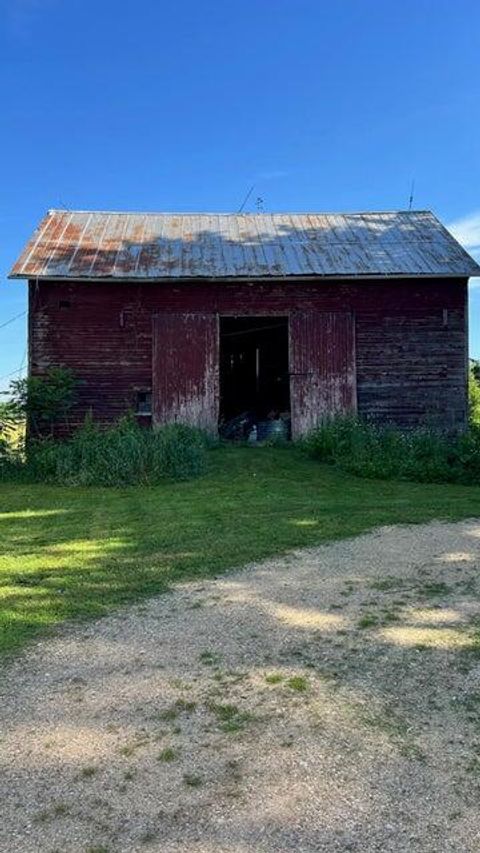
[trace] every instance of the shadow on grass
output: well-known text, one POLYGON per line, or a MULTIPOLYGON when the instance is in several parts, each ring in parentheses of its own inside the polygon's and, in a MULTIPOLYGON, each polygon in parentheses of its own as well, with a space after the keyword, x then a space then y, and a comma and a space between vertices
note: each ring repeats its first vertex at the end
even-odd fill
POLYGON ((176 580, 211 575, 288 550, 358 534, 377 525, 420 522, 436 518, 454 519, 477 515, 480 504, 480 488, 366 481, 354 478, 305 459, 296 449, 266 449, 226 448, 211 454, 210 473, 200 480, 151 488, 101 489, 77 489, 38 485, 1 484, 0 541, 0 651, 9 651, 57 624, 70 619, 100 616, 123 603, 162 593, 176 580))

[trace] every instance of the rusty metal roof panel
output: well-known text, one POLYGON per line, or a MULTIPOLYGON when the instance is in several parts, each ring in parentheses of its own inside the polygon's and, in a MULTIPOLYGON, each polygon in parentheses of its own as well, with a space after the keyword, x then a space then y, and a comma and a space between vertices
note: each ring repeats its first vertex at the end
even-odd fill
POLYGON ((480 275, 480 268, 430 211, 417 211, 353 213, 257 214, 172 214, 52 210, 48 212, 12 269, 10 277, 84 280, 135 279, 141 280, 192 279, 319 277, 463 277, 480 275))

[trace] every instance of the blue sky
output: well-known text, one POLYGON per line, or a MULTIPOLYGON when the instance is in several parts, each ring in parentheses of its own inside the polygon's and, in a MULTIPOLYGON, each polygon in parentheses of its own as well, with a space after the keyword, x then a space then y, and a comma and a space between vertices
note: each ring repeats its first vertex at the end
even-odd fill
MULTIPOLYGON (((0 325, 25 309, 25 284, 6 281, 7 271, 40 218, 49 207, 186 211, 236 211, 251 184, 256 185, 246 209, 254 210, 257 196, 267 211, 399 209, 407 207, 411 184, 415 178, 415 208, 432 208, 468 247, 480 258, 480 83, 479 61, 480 5, 477 0, 247 0, 184 0, 180 3, 140 0, 134 3, 107 0, 0 0, 0 101, 2 105, 0 224, 0 325)), ((23 316, 0 331, 0 388, 25 361, 26 325, 23 316)), ((480 281, 471 286, 471 353, 480 358, 480 281)))

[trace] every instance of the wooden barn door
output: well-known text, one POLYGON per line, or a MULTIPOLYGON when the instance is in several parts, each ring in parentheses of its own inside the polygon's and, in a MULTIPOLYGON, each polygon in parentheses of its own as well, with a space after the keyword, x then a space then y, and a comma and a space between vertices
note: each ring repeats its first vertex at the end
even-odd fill
POLYGON ((348 313, 320 313, 312 312, 293 312, 290 317, 289 339, 290 355, 290 384, 292 427, 292 438, 297 438, 312 429, 324 418, 332 415, 356 410, 355 326, 353 315, 348 313))
POLYGON ((218 315, 194 313, 186 314, 162 313, 153 318, 153 373, 152 406, 153 424, 179 422, 202 428, 215 433, 218 427, 218 368, 219 360, 218 315))

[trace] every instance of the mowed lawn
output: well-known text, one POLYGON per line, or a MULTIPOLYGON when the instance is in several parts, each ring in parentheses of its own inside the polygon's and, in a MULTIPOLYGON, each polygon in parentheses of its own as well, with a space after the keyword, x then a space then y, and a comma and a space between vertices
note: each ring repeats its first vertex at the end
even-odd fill
POLYGON ((0 484, 0 570, 1 586, 0 651, 5 654, 68 619, 102 615, 114 606, 165 591, 172 581, 215 574, 290 549, 357 534, 378 525, 421 522, 436 518, 452 520, 480 515, 480 488, 361 480, 308 460, 296 449, 224 448, 210 452, 208 475, 193 481, 147 488, 137 487, 118 490, 101 488, 67 488, 39 485, 0 484))

